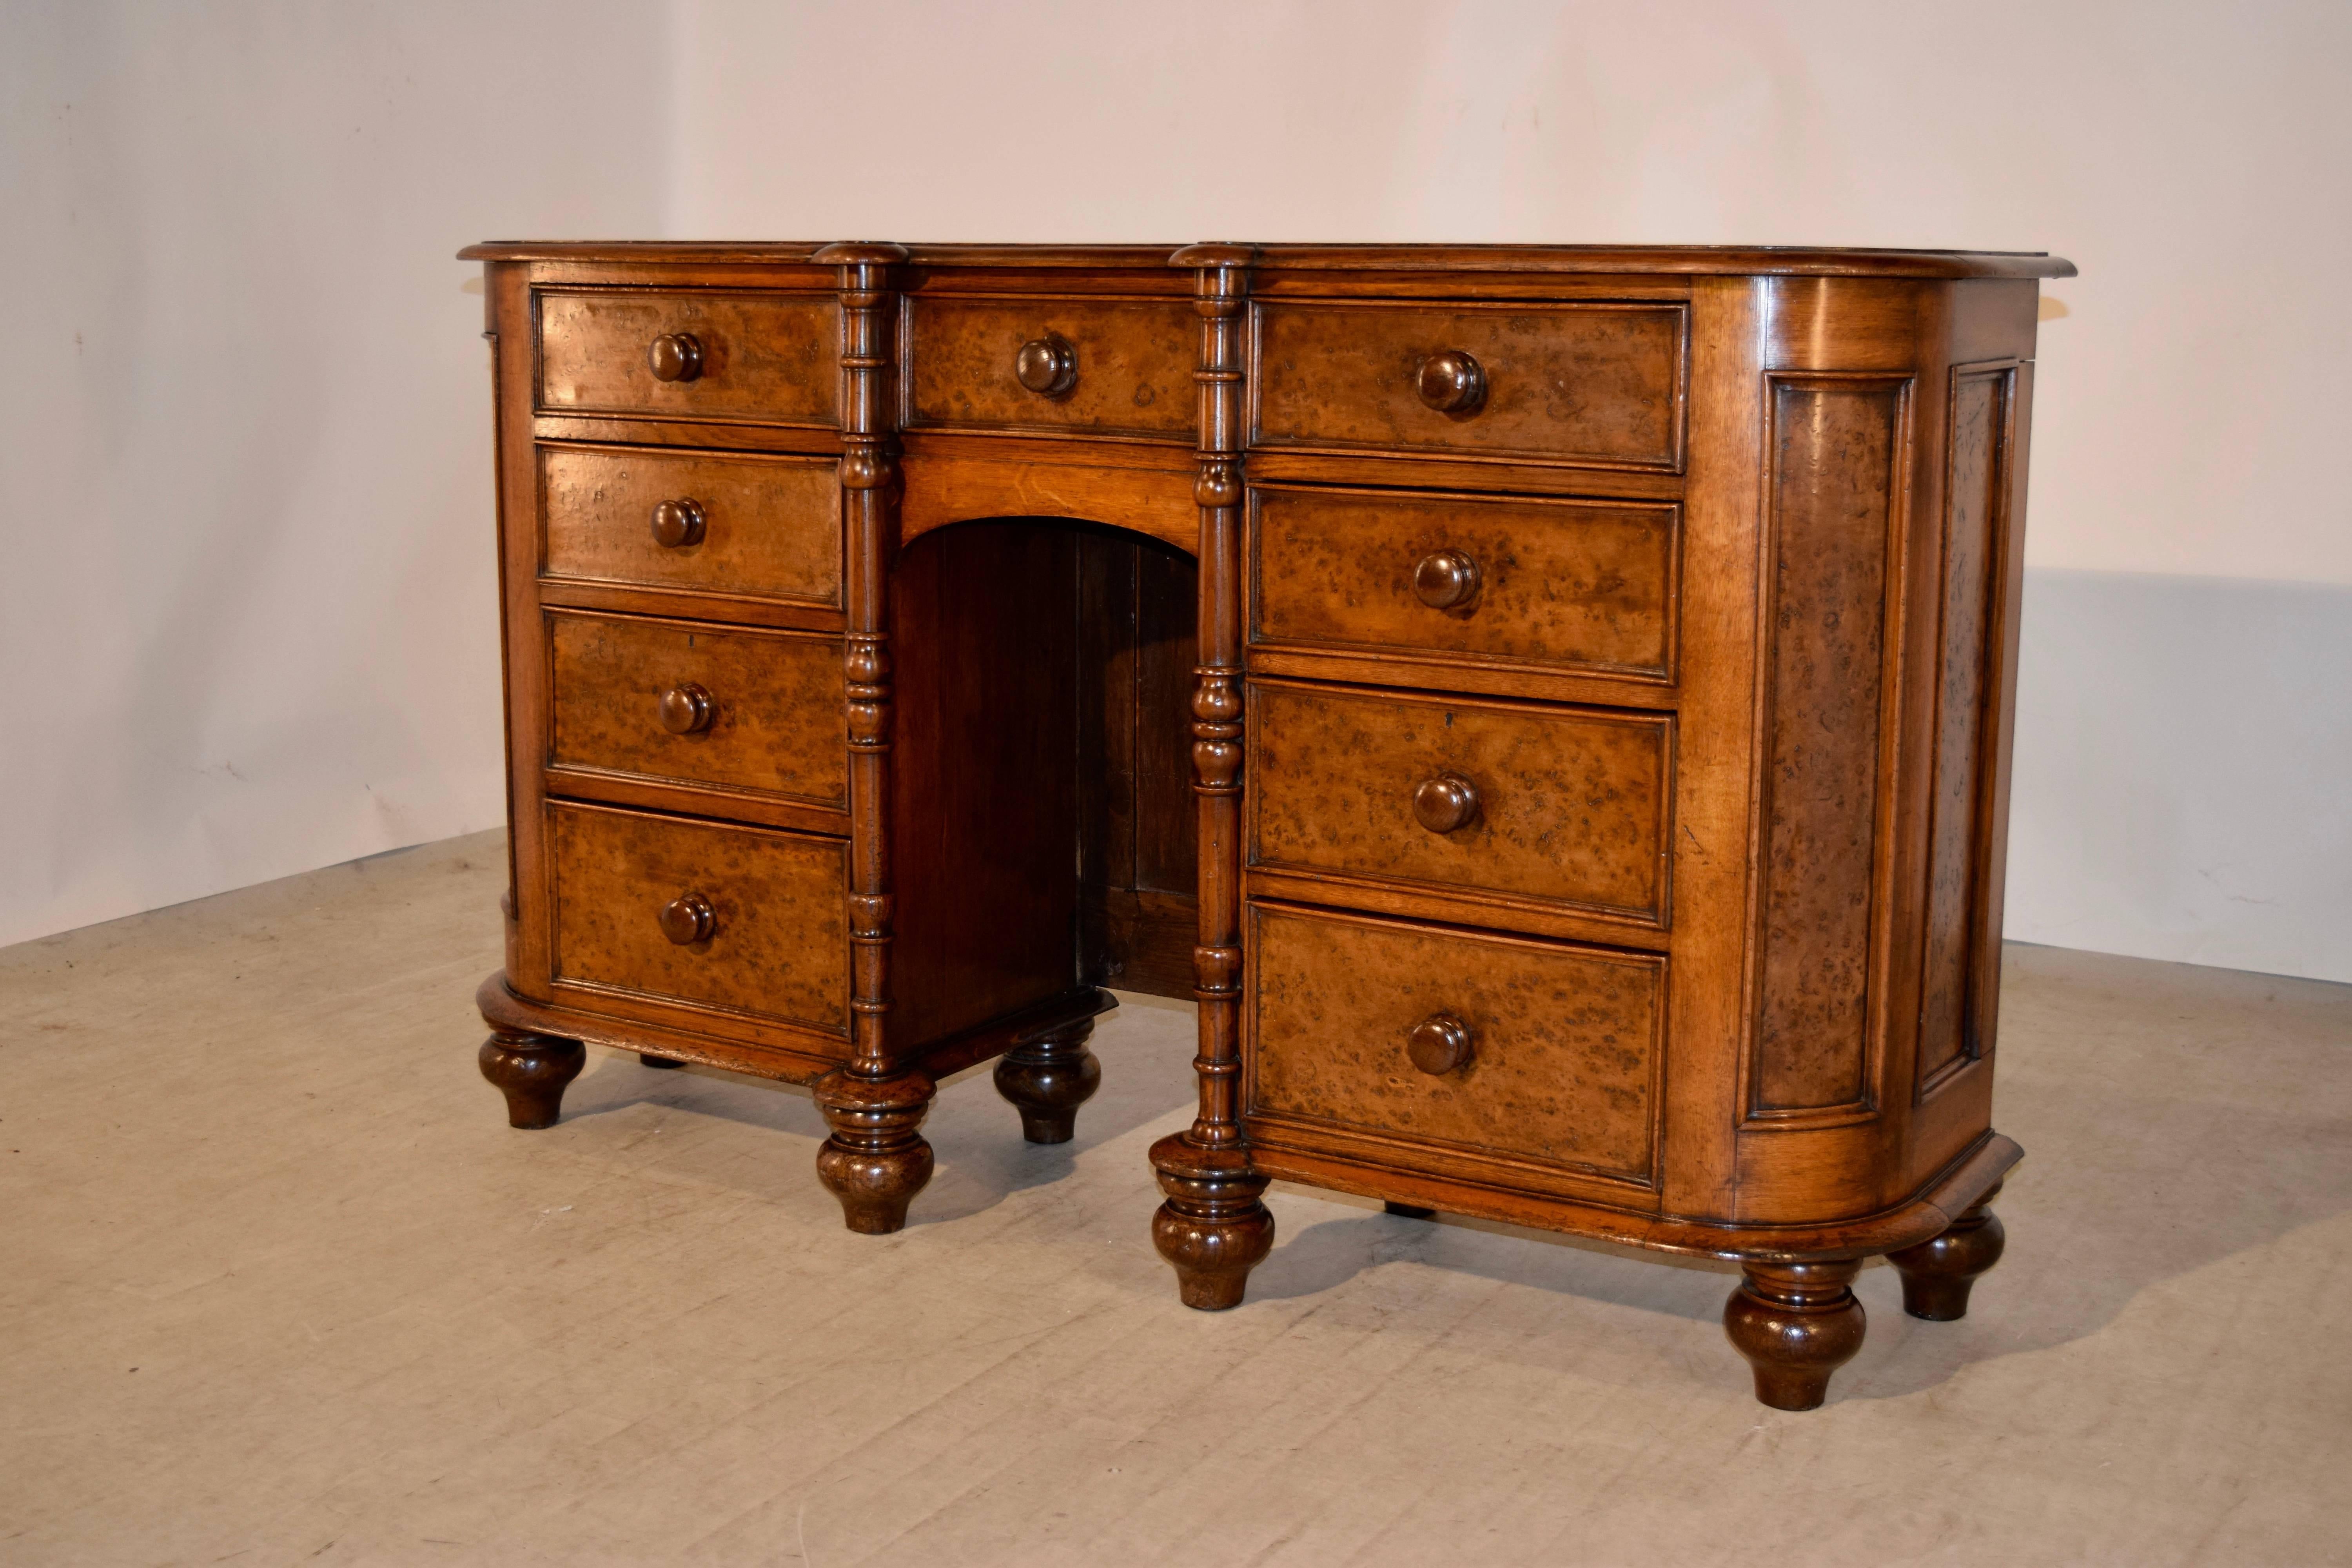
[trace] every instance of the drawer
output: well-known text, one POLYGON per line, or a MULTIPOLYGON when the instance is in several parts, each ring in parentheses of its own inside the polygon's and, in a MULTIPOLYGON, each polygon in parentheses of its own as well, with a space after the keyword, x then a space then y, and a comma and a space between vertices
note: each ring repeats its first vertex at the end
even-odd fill
POLYGON ((927 297, 918 294, 908 300, 903 354, 908 374, 908 422, 911 427, 1029 430, 1189 438, 1194 427, 1200 321, 1189 300, 927 297))
POLYGON ((829 458, 739 457, 627 448, 541 446, 538 451, 545 574, 553 577, 839 605, 843 568, 836 464, 829 458))
POLYGON ((1251 865, 1421 888, 1507 906, 1515 901, 1585 910, 1664 928, 1674 725, 1670 716, 1257 681, 1248 688, 1246 763, 1251 865))
POLYGON ((821 426, 835 426, 841 353, 836 302, 833 295, 761 292, 546 289, 537 293, 540 408, 549 413, 634 415, 665 418, 821 426))
POLYGON ((703 624, 551 610, 545 612, 552 694, 550 762, 552 766, 756 792, 845 809, 845 719, 841 641, 823 635, 720 628, 703 624))
POLYGON ((845 911, 846 845, 841 840, 713 825, 677 818, 557 803, 548 807, 553 890, 554 977, 559 986, 617 992, 774 1019, 847 1036, 849 976, 845 911), (701 935, 688 917, 699 912, 701 935))
POLYGON ((1256 312, 1254 444, 1340 449, 1383 448, 1670 470, 1681 468, 1686 310, 1679 304, 1473 305, 1362 302, 1266 304, 1256 312))
POLYGON ((1667 965, 1664 958, 1251 904, 1247 963, 1255 978, 1244 1088, 1251 1118, 1280 1118, 1309 1131, 1281 1134, 1284 1142, 1321 1142, 1329 1152, 1412 1166, 1412 1156, 1313 1136, 1315 1127, 1412 1141, 1448 1155, 1540 1161, 1647 1184, 1653 1174, 1667 965))
POLYGON ((1501 500, 1447 494, 1260 488, 1252 496, 1252 640, 1306 647, 1366 648, 1670 680, 1675 650, 1679 509, 1671 505, 1553 500, 1501 500))

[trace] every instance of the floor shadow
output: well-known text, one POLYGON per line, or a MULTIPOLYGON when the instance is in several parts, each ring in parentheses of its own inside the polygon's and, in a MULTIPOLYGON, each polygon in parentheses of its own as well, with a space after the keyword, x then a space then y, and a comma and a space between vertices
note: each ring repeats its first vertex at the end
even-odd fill
MULTIPOLYGON (((989 1210, 1014 1194, 1061 1181, 1092 1151, 1190 1103, 1193 1091, 1189 1067, 1191 1016, 1185 1010, 1181 1055, 1170 1048, 1168 1021, 1140 1008, 1136 1018, 1114 1012, 1102 1022, 1093 1044, 1104 1068, 1102 1087, 1078 1111, 1073 1141, 1058 1145, 1032 1145, 1023 1137, 1018 1113, 994 1089, 991 1061, 944 1079, 922 1130, 938 1160, 933 1177, 909 1211, 909 1227, 950 1222, 989 1210)), ((808 1163, 829 1131, 809 1088, 696 1064, 677 1068, 648 1068, 634 1052, 592 1047, 588 1068, 565 1094, 562 1121, 582 1123, 648 1105, 717 1118, 793 1138, 797 1146, 777 1150, 778 1161, 808 1163)))
POLYGON ((1361 1214, 1318 1221, 1286 1239, 1278 1237, 1276 1250, 1252 1275, 1248 1289, 1252 1299, 1272 1300, 1316 1295, 1386 1263, 1407 1262, 1695 1320, 1714 1320, 1738 1278, 1737 1266, 1708 1259, 1645 1252, 1573 1237, 1465 1216, 1442 1215, 1428 1220, 1390 1215, 1371 1201, 1307 1189, 1289 1189, 1326 1202, 1364 1205, 1361 1214))

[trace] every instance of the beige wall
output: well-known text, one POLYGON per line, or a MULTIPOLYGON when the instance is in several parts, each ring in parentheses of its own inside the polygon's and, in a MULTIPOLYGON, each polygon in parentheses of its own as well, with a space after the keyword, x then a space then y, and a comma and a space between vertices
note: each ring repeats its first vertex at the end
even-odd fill
POLYGON ((2352 518, 2332 459, 2352 418, 2342 288, 2352 250, 2351 7, 2344 5, 1681 4, 887 3, 884 0, 140 5, 129 0, 34 0, 0 9, 0 307, 13 372, 0 380, 1 942, 493 823, 500 816, 487 399, 476 298, 451 250, 487 235, 1178 240, 1202 238, 1849 243, 2055 249, 2085 274, 2049 290, 2037 417, 2011 934, 2116 951, 2352 978, 2352 518))
POLYGON ((187 4, 62 0, 0 6, 0 939, 20 940, 502 820, 488 382, 479 289, 453 251, 488 231, 645 232, 657 227, 667 157, 666 16, 657 6, 605 3, 187 4))

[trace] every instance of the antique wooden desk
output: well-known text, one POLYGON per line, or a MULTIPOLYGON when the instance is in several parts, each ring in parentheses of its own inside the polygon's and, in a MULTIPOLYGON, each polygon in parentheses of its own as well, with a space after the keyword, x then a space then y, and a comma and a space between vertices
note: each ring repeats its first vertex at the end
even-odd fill
POLYGON ((511 834, 506 969, 483 985, 484 1068, 520 1127, 550 1125, 589 1040, 812 1084, 832 1130, 817 1165, 856 1231, 896 1230, 933 1163, 919 1129, 940 1075, 990 1058, 1031 1140, 1064 1140, 1099 1075, 1086 1043, 1108 983, 1199 1001, 1199 1119, 1151 1152, 1166 1197, 1152 1231, 1189 1306, 1231 1308, 1271 1245, 1270 1178, 1742 1263, 1725 1322, 1768 1405, 1811 1407, 1864 1334, 1850 1281, 1868 1255, 1891 1254, 1914 1315, 1955 1319, 2002 1242, 1987 1205, 2020 1150, 1990 1128, 2010 734, 2038 279, 2074 270, 2043 255, 1759 249, 481 245, 495 363, 511 834))

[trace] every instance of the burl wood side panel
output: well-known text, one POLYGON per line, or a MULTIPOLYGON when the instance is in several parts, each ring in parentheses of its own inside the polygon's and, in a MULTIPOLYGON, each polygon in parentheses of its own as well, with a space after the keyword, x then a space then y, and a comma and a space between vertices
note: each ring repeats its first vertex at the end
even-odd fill
POLYGON ((841 841, 551 802, 547 808, 555 894, 554 962, 557 988, 593 987, 787 1021, 847 1037, 848 952, 845 919, 845 847, 841 841), (683 947, 669 941, 656 922, 661 907, 688 890, 702 893, 717 913, 712 936, 683 947))
POLYGON ((809 426, 835 425, 838 343, 836 303, 832 295, 751 292, 541 289, 538 293, 539 406, 549 413, 642 414, 665 418, 704 418, 809 426), (663 383, 653 374, 648 355, 656 337, 691 334, 700 350, 701 371, 693 379, 663 383))
POLYGON ((1479 1154, 1517 1155, 1645 1184, 1652 1180, 1665 959, 1460 932, 1252 904, 1249 958, 1255 976, 1247 1085, 1249 1114, 1356 1128, 1479 1154), (1474 1040, 1468 1065, 1436 1078, 1416 1068, 1407 1052, 1408 1031, 1441 1010, 1468 1025, 1474 1040))
POLYGON ((827 636, 721 628, 701 624, 551 610, 545 613, 553 693, 551 764, 758 791, 820 805, 846 807, 845 735, 841 638, 827 636), (684 734, 670 733, 660 722, 659 705, 665 691, 692 684, 709 693, 712 713, 706 729, 684 734))
POLYGON ((1997 959, 1987 887, 1990 859, 2000 850, 1987 842, 1999 762, 1988 750, 1994 732, 1991 708, 2000 695, 1992 679, 2002 643, 1996 622, 1997 593, 2005 574, 2007 469, 2016 371, 2005 367, 1954 374, 1950 391, 1942 535, 1927 900, 1923 919, 1923 974, 1918 1074, 1924 1087, 1953 1066, 1983 1054, 1998 997, 1988 978, 1997 959))
POLYGON ((1666 918, 1665 845, 1672 789, 1673 720, 1665 716, 1260 681, 1251 683, 1246 705, 1250 865, 1501 894, 1612 914, 1663 928, 1666 918), (1476 791, 1479 810, 1472 823, 1446 834, 1430 831, 1414 817, 1413 795, 1423 782, 1445 772, 1468 779, 1476 791))
POLYGON ((1255 311, 1255 373, 1252 378, 1254 445, 1338 448, 1407 448, 1445 453, 1670 469, 1680 468, 1682 453, 1686 309, 1679 304, 1427 305, 1370 302, 1266 304, 1255 311), (1486 375, 1484 405, 1468 414, 1441 414, 1423 403, 1415 383, 1423 361, 1447 349, 1472 353, 1486 375))
POLYGON ((1251 578, 1254 642, 1302 647, 1385 648, 1668 680, 1673 675, 1679 509, 1674 506, 1561 500, 1510 500, 1464 495, 1258 487, 1254 489, 1251 578), (1413 594, 1414 569, 1423 558, 1442 551, 1456 551, 1474 561, 1480 577, 1476 597, 1459 608, 1433 609, 1413 594))
POLYGON ((698 453, 541 445, 538 456, 544 575, 553 578, 780 598, 837 607, 841 602, 842 551, 836 464, 832 458, 741 457, 698 453), (663 501, 695 501, 705 518, 704 536, 694 544, 665 547, 652 535, 652 510, 663 501))
POLYGON ((1189 300, 1095 300, 1049 298, 996 299, 915 295, 908 300, 904 342, 908 427, 1047 431, 1189 439, 1194 427, 1193 389, 1199 321, 1189 300), (1076 384, 1064 395, 1050 396, 1030 391, 1014 376, 1015 359, 1025 342, 1057 335, 1076 352, 1076 384))
POLYGON ((1874 896, 1881 827, 1881 760, 1887 610, 1908 382, 1890 377, 1832 378, 1798 375, 1773 378, 1769 399, 1768 580, 1761 954, 1748 1112, 1760 1116, 1862 1105, 1870 1099, 1874 896))

